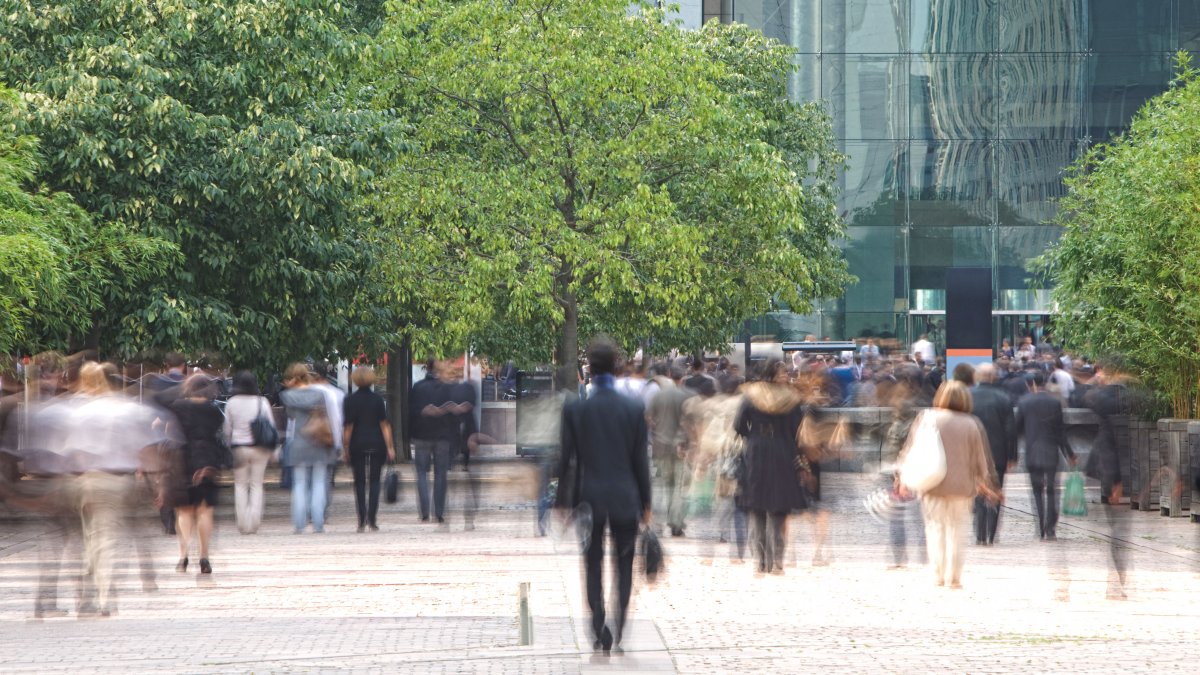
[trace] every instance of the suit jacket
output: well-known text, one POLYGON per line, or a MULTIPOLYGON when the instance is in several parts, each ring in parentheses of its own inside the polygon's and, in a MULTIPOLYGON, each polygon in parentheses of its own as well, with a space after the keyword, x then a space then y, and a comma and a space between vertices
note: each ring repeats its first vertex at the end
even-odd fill
POLYGON ((973 401, 972 412, 982 424, 985 430, 990 450, 997 473, 1002 476, 1009 463, 1017 461, 1017 431, 1013 407, 1007 392, 993 384, 980 384, 971 390, 973 401))
POLYGON ((1018 401, 1016 416, 1018 429, 1025 435, 1025 463, 1027 468, 1044 470, 1058 468, 1058 455, 1060 451, 1066 458, 1074 458, 1075 454, 1068 445, 1066 440, 1061 399, 1050 393, 1042 391, 1028 394, 1018 401))
POLYGON ((617 521, 636 522, 651 504, 651 493, 645 412, 641 402, 621 395, 611 388, 598 388, 590 398, 569 403, 563 408, 561 430, 561 454, 559 464, 560 485, 556 500, 558 506, 572 508, 582 503, 589 503, 596 519, 607 517, 617 521))

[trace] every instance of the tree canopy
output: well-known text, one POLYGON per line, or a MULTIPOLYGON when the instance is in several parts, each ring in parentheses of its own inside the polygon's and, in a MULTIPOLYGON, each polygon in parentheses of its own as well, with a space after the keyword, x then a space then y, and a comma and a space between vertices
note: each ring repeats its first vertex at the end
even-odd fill
POLYGON ((49 192, 33 187, 38 165, 36 138, 15 133, 15 122, 22 107, 13 93, 0 88, 0 354, 31 343, 51 348, 63 348, 71 336, 83 336, 91 327, 87 318, 110 302, 135 293, 138 284, 164 270, 176 250, 168 242, 139 235, 119 224, 103 222, 91 217, 66 194, 49 192))
POLYGON ((1109 142, 1089 148, 1072 167, 1058 222, 1065 227, 1060 241, 1037 262, 1040 270, 1055 280, 1054 296, 1063 315, 1067 344, 1083 352, 1098 355, 1119 355, 1136 374, 1168 398, 1176 418, 1196 417, 1200 377, 1200 79, 1184 54, 1179 55, 1178 76, 1168 91, 1144 104, 1127 132, 1109 142))
POLYGON ((123 354, 154 347, 224 352, 234 363, 277 365, 288 359, 356 348, 348 343, 362 276, 371 252, 364 244, 363 216, 356 206, 357 190, 369 183, 371 162, 387 158, 396 137, 387 114, 362 109, 347 92, 366 43, 358 27, 379 21, 381 3, 328 0, 60 0, 10 3, 0 27, 0 82, 22 93, 27 102, 18 129, 41 139, 46 162, 38 177, 50 190, 66 193, 94 217, 121 223, 132 232, 169 242, 181 252, 166 269, 147 277, 137 293, 114 294, 83 316, 94 346, 123 354))
POLYGON ((819 107, 787 103, 783 80, 790 68, 791 50, 748 29, 711 23, 695 33, 664 22, 662 12, 645 6, 632 13, 626 0, 397 1, 380 34, 377 106, 408 111, 416 151, 399 156, 371 197, 387 232, 397 243, 387 282, 408 306, 418 342, 437 348, 471 340, 496 355, 555 356, 560 364, 574 364, 580 331, 605 331, 629 346, 646 337, 684 348, 716 347, 728 340, 738 320, 767 310, 773 299, 804 312, 815 297, 837 293, 849 278, 833 241, 843 230, 832 206, 832 175, 842 160, 833 150, 828 120, 819 107))

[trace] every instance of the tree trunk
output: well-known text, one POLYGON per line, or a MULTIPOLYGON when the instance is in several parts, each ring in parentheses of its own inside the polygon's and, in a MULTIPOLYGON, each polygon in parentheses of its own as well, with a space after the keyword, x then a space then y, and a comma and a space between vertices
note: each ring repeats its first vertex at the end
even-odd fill
POLYGON ((563 285, 559 293, 563 310, 563 322, 556 354, 556 384, 559 389, 565 391, 574 391, 578 388, 577 373, 579 355, 578 312, 577 299, 574 293, 563 285))
POLYGON ((388 415, 398 459, 411 459, 410 441, 409 398, 411 387, 412 361, 411 342, 406 336, 401 344, 387 352, 387 386, 388 415))

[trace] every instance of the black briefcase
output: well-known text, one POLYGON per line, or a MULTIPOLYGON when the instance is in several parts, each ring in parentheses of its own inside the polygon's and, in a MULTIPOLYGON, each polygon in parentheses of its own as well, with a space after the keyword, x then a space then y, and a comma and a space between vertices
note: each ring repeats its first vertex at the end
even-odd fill
POLYGON ((393 504, 398 501, 399 493, 399 478, 398 474, 393 466, 389 466, 384 477, 384 496, 386 504, 393 504))
POLYGON ((652 528, 646 527, 642 535, 642 541, 643 569, 648 582, 653 583, 658 575, 662 571, 664 564, 664 552, 660 541, 652 528))

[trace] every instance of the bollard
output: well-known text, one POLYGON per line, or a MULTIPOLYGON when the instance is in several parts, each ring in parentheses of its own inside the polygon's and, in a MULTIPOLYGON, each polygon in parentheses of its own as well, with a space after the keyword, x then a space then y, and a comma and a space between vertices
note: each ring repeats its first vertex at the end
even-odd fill
POLYGON ((522 581, 519 585, 519 618, 520 640, 519 644, 522 646, 530 646, 533 642, 533 631, 532 620, 529 608, 529 590, 530 584, 522 581))

